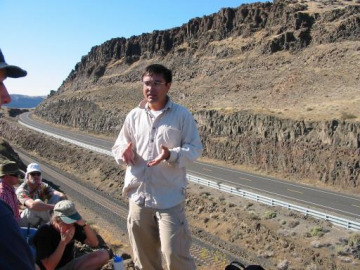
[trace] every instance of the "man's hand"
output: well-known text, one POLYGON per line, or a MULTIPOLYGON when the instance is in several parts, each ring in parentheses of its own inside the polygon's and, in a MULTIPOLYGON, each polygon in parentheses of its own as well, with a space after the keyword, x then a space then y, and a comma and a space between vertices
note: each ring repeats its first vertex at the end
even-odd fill
POLYGON ((161 144, 161 149, 162 149, 160 154, 153 160, 148 162, 147 165, 149 167, 155 166, 156 165, 170 157, 170 152, 168 148, 166 146, 162 145, 161 144))
POLYGON ((86 223, 83 219, 81 219, 75 222, 75 223, 82 227, 87 224, 86 223))
POLYGON ((135 161, 134 163, 134 157, 135 157, 134 153, 132 149, 132 142, 130 142, 124 151, 122 155, 122 158, 124 162, 128 165, 130 165, 128 164, 134 165, 135 161))
POLYGON ((73 225, 72 227, 62 233, 61 234, 61 241, 65 243, 66 246, 73 238, 75 233, 75 228, 73 225))

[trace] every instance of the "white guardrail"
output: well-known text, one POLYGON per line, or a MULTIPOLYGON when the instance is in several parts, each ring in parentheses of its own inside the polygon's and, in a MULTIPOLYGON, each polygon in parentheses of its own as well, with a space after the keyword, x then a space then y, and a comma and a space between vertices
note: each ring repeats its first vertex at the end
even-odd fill
MULTIPOLYGON (((243 197, 261 203, 272 206, 278 206, 283 207, 289 210, 292 210, 300 212, 303 214, 328 221, 337 226, 345 228, 349 230, 360 231, 360 223, 350 220, 336 216, 317 211, 297 205, 271 198, 251 192, 241 189, 233 187, 217 182, 201 178, 191 175, 187 174, 187 179, 192 182, 198 184, 219 190, 234 195, 243 197)), ((90 150, 98 152, 107 155, 112 156, 112 152, 98 147, 93 146, 74 140, 63 137, 62 136, 45 131, 26 124, 20 121, 19 123, 31 129, 35 130, 39 132, 68 142, 90 150)))
POLYGON ((256 201, 257 202, 272 206, 278 206, 303 213, 304 215, 308 215, 319 219, 323 219, 332 223, 337 226, 356 231, 360 231, 360 223, 332 215, 331 215, 293 204, 264 196, 241 189, 225 185, 226 184, 219 183, 194 176, 190 175, 187 175, 189 181, 225 192, 234 195, 239 196, 256 201))

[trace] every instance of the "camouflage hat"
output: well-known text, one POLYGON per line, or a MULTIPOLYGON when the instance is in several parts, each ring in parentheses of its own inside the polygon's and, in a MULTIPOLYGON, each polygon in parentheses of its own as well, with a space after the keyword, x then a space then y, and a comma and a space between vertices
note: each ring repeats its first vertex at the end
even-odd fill
POLYGON ((18 166, 17 163, 12 161, 7 160, 0 164, 0 177, 4 176, 5 175, 17 174, 18 176, 20 173, 20 171, 18 166))

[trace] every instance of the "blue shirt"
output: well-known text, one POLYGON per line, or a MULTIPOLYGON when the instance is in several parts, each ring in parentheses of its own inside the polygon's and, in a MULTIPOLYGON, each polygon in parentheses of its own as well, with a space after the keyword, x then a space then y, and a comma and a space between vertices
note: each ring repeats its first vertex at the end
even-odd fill
POLYGON ((35 270, 35 264, 33 256, 30 248, 21 233, 20 228, 14 217, 14 215, 8 205, 1 200, 0 201, 0 270, 35 270))

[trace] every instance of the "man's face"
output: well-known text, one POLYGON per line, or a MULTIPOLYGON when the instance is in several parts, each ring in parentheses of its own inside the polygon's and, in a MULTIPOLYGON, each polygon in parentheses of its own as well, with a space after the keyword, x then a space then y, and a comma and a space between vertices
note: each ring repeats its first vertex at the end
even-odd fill
POLYGON ((151 75, 144 75, 142 79, 143 83, 143 93, 144 97, 147 101, 149 104, 150 109, 155 110, 159 110, 163 109, 166 104, 166 100, 167 94, 171 86, 171 83, 166 83, 165 80, 162 75, 158 74, 153 74, 151 75))
POLYGON ((62 233, 62 234, 66 232, 75 226, 73 225, 75 224, 67 224, 61 221, 58 224, 60 233, 62 233))
POLYGON ((8 174, 10 175, 5 175, 2 177, 2 181, 4 181, 7 185, 12 186, 14 186, 18 184, 19 182, 19 175, 17 174, 8 174))
POLYGON ((40 186, 42 182, 42 179, 41 172, 30 172, 32 173, 28 173, 27 179, 28 177, 28 182, 33 185, 40 186))
POLYGON ((0 109, 3 104, 7 104, 10 103, 11 99, 11 98, 4 84, 4 81, 7 77, 5 69, 0 69, 0 109))

